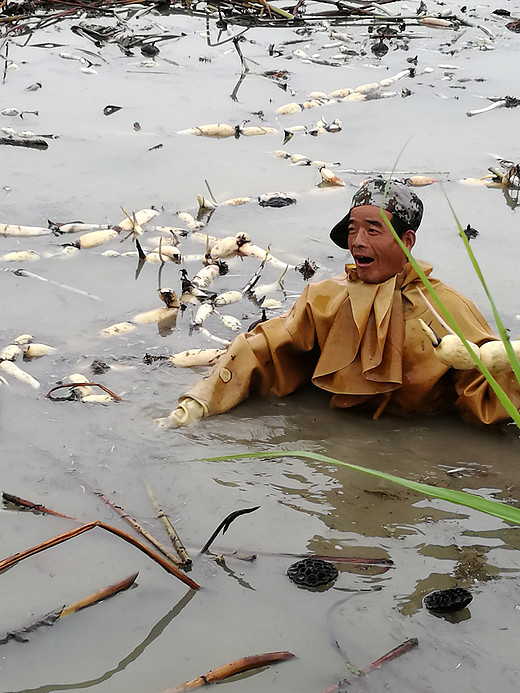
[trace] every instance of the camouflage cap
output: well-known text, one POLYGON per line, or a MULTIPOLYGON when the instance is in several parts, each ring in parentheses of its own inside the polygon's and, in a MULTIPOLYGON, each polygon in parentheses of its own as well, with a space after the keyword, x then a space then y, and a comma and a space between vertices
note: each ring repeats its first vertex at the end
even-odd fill
POLYGON ((393 181, 388 182, 384 178, 368 179, 353 196, 349 212, 341 221, 336 224, 330 233, 330 237, 337 246, 348 249, 348 233, 347 228, 350 217, 350 213, 353 208, 365 205, 381 206, 395 217, 399 218, 409 229, 416 231, 421 223, 423 212, 423 204, 414 191, 404 184, 393 181))

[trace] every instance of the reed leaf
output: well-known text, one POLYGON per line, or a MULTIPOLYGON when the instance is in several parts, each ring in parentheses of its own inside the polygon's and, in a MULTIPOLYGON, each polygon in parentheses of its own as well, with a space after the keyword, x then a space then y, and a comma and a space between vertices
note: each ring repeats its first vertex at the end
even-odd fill
POLYGON ((436 498, 488 514, 514 524, 520 524, 520 508, 513 507, 498 501, 482 498, 467 492, 449 489, 417 482, 384 472, 350 463, 316 453, 300 450, 285 450, 281 451, 269 451, 203 458, 201 461, 219 461, 239 459, 280 458, 286 457, 297 458, 304 458, 344 467, 392 482, 426 496, 436 498))

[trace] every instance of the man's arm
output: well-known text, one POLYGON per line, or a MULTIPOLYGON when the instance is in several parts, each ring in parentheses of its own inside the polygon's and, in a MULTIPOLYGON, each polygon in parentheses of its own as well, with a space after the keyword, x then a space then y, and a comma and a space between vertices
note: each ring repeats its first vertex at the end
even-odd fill
POLYGON ((282 396, 291 393, 304 384, 309 383, 319 355, 316 345, 316 336, 311 307, 308 301, 309 286, 285 316, 261 323, 250 333, 238 335, 225 353, 219 359, 210 374, 200 380, 180 398, 178 407, 167 418, 156 421, 165 428, 181 426, 206 416, 225 412, 232 408, 252 394, 282 396))

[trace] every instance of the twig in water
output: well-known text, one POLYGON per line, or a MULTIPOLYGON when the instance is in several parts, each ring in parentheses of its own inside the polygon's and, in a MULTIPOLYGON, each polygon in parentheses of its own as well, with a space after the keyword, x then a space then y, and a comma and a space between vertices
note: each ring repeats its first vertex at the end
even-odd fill
POLYGON ((133 545, 151 558, 168 572, 173 575, 193 589, 200 589, 200 586, 193 580, 186 575, 177 567, 154 552, 145 545, 130 535, 117 528, 100 521, 93 521, 79 527, 40 543, 35 546, 6 558, 0 561, 0 572, 12 567, 24 559, 32 556, 40 552, 53 547, 94 528, 99 527, 116 535, 133 545))
POLYGON ((164 555, 177 566, 181 563, 178 557, 161 544, 157 539, 146 530, 128 513, 121 507, 112 502, 112 501, 101 492, 95 489, 83 479, 83 482, 90 491, 104 501, 108 505, 123 519, 135 529, 139 533, 144 537, 164 555))
POLYGON ((0 645, 6 643, 11 639, 20 642, 28 642, 27 633, 30 633, 42 626, 52 626, 59 619, 76 612, 127 589, 134 583, 138 573, 134 573, 128 577, 87 597, 72 604, 55 610, 47 614, 42 618, 35 622, 18 630, 8 632, 4 635, 0 637, 0 645))
MULTIPOLYGON (((346 664, 353 673, 360 677, 364 676, 373 670, 388 662, 393 660, 417 646, 418 642, 417 638, 411 638, 401 644, 373 662, 364 669, 358 670, 351 665, 346 664)), ((349 682, 346 680, 342 680, 336 685, 322 692, 323 693, 337 693, 342 689, 342 685, 349 682)))
POLYGON ((51 393, 59 389, 68 388, 82 387, 87 386, 98 387, 104 391, 112 397, 116 401, 123 401, 123 399, 119 396, 101 384, 89 382, 82 382, 78 383, 67 383, 58 385, 54 387, 44 396, 52 401, 56 401, 54 398, 50 397, 51 393))
POLYGON ((101 301, 102 299, 95 295, 90 294, 87 292, 65 284, 54 281, 31 272, 21 268, 14 270, 9 269, 11 268, 5 268, 5 271, 10 271, 17 276, 26 277, 36 279, 53 285, 58 287, 87 297, 94 300, 101 301))
POLYGON ((198 688, 218 682, 240 673, 292 658, 295 655, 287 651, 280 651, 256 655, 246 656, 219 667, 195 679, 189 681, 179 686, 163 690, 161 693, 180 693, 198 688))
POLYGON ((13 504, 13 505, 44 514, 56 516, 77 521, 72 517, 58 512, 48 508, 45 506, 13 495, 3 491, 2 497, 5 502, 13 504))
POLYGON ((120 581, 100 590, 85 598, 63 608, 60 614, 59 618, 62 618, 114 595, 129 588, 135 581, 138 575, 138 571, 120 581))
POLYGON ((398 646, 394 648, 365 668, 360 671, 360 676, 362 676, 390 661, 392 661, 403 654, 418 646, 418 639, 414 637, 407 640, 398 646))
POLYGON ((191 565, 192 561, 185 548, 177 532, 170 519, 159 504, 150 486, 145 482, 147 492, 156 513, 157 518, 161 520, 172 542, 174 547, 178 554, 182 565, 187 566, 191 565))
POLYGON ((239 510, 233 512, 228 515, 218 526, 200 551, 199 554, 205 553, 209 548, 222 529, 224 535, 232 522, 238 517, 244 514, 250 513, 256 511, 261 506, 256 506, 256 507, 239 510))

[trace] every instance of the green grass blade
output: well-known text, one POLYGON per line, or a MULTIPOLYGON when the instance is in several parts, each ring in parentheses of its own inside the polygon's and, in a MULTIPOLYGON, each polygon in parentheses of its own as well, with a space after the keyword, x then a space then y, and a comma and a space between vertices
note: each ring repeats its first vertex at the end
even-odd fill
POLYGON ((392 482, 422 494, 476 510, 515 524, 520 524, 520 509, 505 504, 497 501, 482 498, 466 492, 448 489, 413 481, 387 473, 338 460, 334 458, 319 454, 300 450, 269 451, 203 458, 198 461, 221 461, 228 460, 290 457, 295 458, 304 458, 344 467, 392 482))

